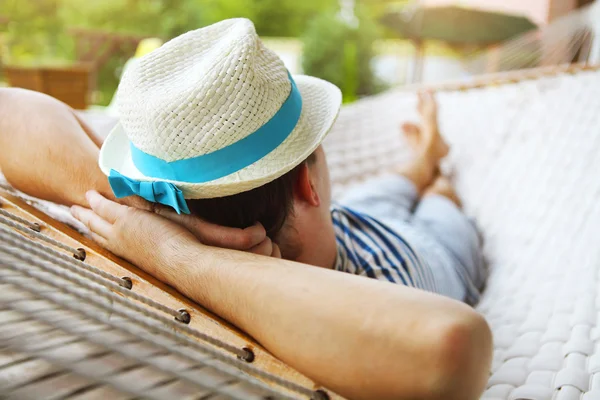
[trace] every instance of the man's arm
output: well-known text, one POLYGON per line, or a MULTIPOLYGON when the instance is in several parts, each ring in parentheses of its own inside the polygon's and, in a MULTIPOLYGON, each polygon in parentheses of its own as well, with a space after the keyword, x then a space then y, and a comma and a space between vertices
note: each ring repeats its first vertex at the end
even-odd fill
MULTIPOLYGON (((76 205, 87 206, 85 193, 90 190, 96 190, 108 198, 114 199, 108 180, 98 166, 98 155, 102 140, 78 118, 73 109, 53 98, 41 93, 23 89, 0 88, 0 170, 11 185, 29 195, 64 205, 76 205)), ((186 227, 202 242, 211 245, 248 251, 266 255, 280 256, 279 249, 266 235, 264 228, 259 223, 246 229, 237 229, 218 226, 188 215, 181 215, 162 209, 156 209, 164 216, 186 227)), ((138 197, 132 196, 118 201, 143 209, 154 209, 153 205, 138 197)))
POLYGON ((78 120, 73 110, 63 103, 42 93, 22 89, 2 88, 0 94, 0 169, 8 181, 16 188, 30 195, 61 204, 70 205, 86 205, 85 194, 87 190, 93 189, 112 199, 112 194, 106 178, 99 168, 97 164, 100 142, 96 135, 78 120))
POLYGON ((461 303, 415 289, 301 264, 203 246, 179 226, 153 214, 119 205, 91 192, 88 197, 94 212, 76 207, 72 213, 95 232, 95 239, 110 250, 129 260, 247 332, 276 356, 316 381, 346 397, 354 399, 423 399, 466 400, 478 398, 488 378, 491 358, 491 333, 485 320, 469 307, 461 303))

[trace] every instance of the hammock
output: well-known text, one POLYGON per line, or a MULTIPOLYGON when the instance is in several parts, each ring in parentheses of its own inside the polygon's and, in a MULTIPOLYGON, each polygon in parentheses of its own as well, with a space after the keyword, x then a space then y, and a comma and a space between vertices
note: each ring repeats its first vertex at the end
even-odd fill
MULTIPOLYGON (((478 308, 486 317, 494 331, 495 349, 492 369, 484 399, 600 399, 600 307, 599 286, 600 250, 597 245, 600 222, 600 182, 595 173, 600 167, 600 67, 573 65, 484 77, 465 83, 437 86, 441 130, 452 148, 448 163, 467 214, 475 218, 485 238, 484 250, 492 272, 478 308)), ((129 397, 180 398, 196 390, 228 398, 337 398, 268 354, 251 339, 141 271, 111 256, 78 234, 31 207, 9 189, 0 193, 0 370, 0 397, 25 398, 46 397, 48 393, 75 398, 129 397)), ((345 106, 325 144, 335 197, 359 181, 381 173, 408 158, 398 127, 402 121, 416 119, 416 97, 413 90, 395 90, 345 106)))
MULTIPOLYGON (((485 315, 493 330, 495 347, 492 371, 483 399, 600 399, 600 302, 600 177, 600 67, 571 66, 511 73, 494 77, 483 77, 472 83, 441 86, 437 95, 441 130, 451 147, 450 160, 457 190, 463 200, 466 213, 476 220, 484 236, 484 251, 492 272, 477 310, 485 315)), ((358 180, 373 176, 409 158, 400 136, 399 126, 402 121, 417 119, 415 92, 396 90, 345 107, 325 145, 336 196, 358 180)))

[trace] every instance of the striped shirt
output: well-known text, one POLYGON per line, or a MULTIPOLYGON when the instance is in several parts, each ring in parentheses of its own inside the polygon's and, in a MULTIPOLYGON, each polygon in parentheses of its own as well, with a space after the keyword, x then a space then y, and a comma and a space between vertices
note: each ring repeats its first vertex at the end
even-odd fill
POLYGON ((432 271, 427 264, 402 236, 377 220, 364 214, 339 205, 333 205, 331 211, 336 237, 338 253, 335 266, 336 270, 426 290, 433 292, 439 292, 432 271))
POLYGON ((337 244, 336 270, 412 287, 429 291, 472 304, 477 302, 487 274, 481 253, 479 239, 475 227, 463 213, 450 201, 440 196, 430 196, 421 200, 412 182, 398 175, 389 174, 367 180, 346 191, 339 204, 333 203, 331 210, 337 244))

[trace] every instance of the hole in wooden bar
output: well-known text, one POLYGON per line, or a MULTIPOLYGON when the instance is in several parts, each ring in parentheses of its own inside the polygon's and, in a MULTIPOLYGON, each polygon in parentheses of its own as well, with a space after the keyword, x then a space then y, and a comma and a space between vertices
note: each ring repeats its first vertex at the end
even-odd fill
POLYGON ((179 315, 175 317, 176 320, 185 324, 189 324, 191 320, 191 316, 187 310, 183 309, 176 310, 179 312, 179 315))
POLYGON ((127 289, 132 289, 133 283, 130 277, 121 277, 122 282, 121 285, 127 289))
POLYGON ((87 255, 85 249, 79 247, 73 255, 74 258, 80 261, 84 261, 85 260, 87 255))
POLYGON ((329 400, 330 398, 328 394, 328 393, 323 390, 319 389, 319 390, 314 391, 312 397, 311 395, 311 400, 329 400))
POLYGON ((247 347, 242 348, 244 354, 238 356, 238 359, 242 360, 246 362, 251 363, 255 360, 255 354, 251 348, 247 347))

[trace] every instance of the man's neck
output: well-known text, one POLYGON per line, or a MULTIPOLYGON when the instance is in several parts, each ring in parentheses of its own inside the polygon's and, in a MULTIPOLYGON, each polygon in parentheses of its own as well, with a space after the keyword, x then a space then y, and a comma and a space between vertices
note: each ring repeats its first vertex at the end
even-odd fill
POLYGON ((282 249, 284 258, 288 258, 285 253, 285 246, 296 250, 290 258, 295 261, 307 264, 330 269, 334 267, 337 255, 337 250, 334 227, 331 218, 304 218, 297 216, 293 222, 293 226, 288 228, 290 232, 285 239, 289 245, 283 244, 282 249))

